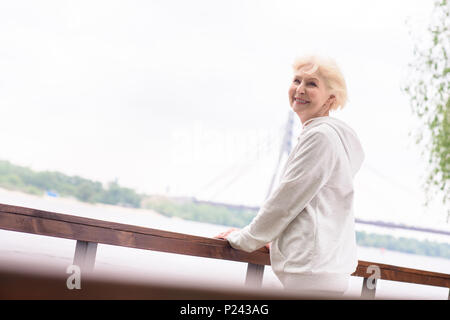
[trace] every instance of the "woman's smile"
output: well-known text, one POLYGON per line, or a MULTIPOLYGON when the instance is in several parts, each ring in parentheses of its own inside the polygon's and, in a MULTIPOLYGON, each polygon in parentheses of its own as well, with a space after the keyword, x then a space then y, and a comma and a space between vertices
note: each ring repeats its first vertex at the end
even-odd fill
POLYGON ((309 101, 301 99, 302 98, 294 98, 295 103, 304 104, 310 103, 309 102, 309 101))

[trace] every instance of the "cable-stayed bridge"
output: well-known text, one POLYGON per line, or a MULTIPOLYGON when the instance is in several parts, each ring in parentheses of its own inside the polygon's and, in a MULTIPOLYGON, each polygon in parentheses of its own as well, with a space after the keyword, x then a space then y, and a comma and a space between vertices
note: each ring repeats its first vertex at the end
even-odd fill
MULTIPOLYGON (((198 202, 235 208, 248 209, 256 211, 260 208, 256 206, 252 206, 226 203, 219 200, 221 194, 234 187, 234 185, 248 173, 249 169, 253 166, 253 162, 258 161, 263 156, 267 156, 273 158, 276 156, 275 166, 271 174, 270 180, 267 178, 267 190, 265 194, 266 199, 269 197, 280 178, 280 174, 287 158, 291 152, 293 139, 294 123, 294 112, 289 110, 286 122, 278 128, 277 135, 270 136, 268 140, 258 144, 257 148, 246 150, 246 157, 249 161, 246 165, 238 162, 232 164, 213 178, 201 188, 197 192, 193 193, 191 199, 198 202), (278 147, 278 154, 274 156, 274 146, 278 147)), ((446 230, 441 230, 431 227, 421 227, 403 224, 403 223, 383 221, 378 219, 366 219, 356 218, 355 222, 359 224, 371 225, 384 228, 395 229, 400 229, 445 235, 450 236, 450 231, 446 230)), ((386 184, 412 197, 415 196, 407 186, 403 185, 376 169, 365 160, 365 167, 371 174, 375 176, 386 184)))

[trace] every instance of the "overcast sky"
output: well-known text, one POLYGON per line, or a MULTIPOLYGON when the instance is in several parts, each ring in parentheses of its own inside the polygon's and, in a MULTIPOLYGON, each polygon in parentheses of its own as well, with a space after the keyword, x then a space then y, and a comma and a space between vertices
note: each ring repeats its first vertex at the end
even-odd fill
MULTIPOLYGON (((392 220, 416 224, 441 223, 445 217, 444 207, 437 203, 431 211, 421 207, 424 198, 420 186, 424 173, 425 161, 408 133, 416 127, 407 98, 400 89, 413 53, 413 40, 407 32, 411 29, 418 37, 426 29, 432 8, 432 0, 375 1, 234 1, 165 1, 4 1, 0 3, 0 158, 38 170, 55 170, 107 183, 117 178, 120 184, 142 192, 192 196, 210 200, 259 206, 264 200, 275 164, 289 108, 287 92, 291 76, 291 64, 296 56, 306 53, 316 53, 334 58, 340 66, 347 81, 350 100, 345 110, 330 114, 347 122, 359 134, 367 159, 355 182, 356 192, 355 214, 360 217, 392 220)), ((300 122, 296 117, 294 136, 300 133, 300 122)))

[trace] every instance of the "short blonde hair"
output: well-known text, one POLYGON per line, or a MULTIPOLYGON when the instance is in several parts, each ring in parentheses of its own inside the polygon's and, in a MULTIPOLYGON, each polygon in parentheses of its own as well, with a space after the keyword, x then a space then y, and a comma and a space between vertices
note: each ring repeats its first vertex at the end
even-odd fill
POLYGON ((348 99, 346 82, 340 69, 334 60, 330 58, 327 58, 315 55, 306 55, 296 58, 292 66, 294 70, 294 72, 306 66, 312 66, 304 72, 310 75, 317 74, 323 78, 327 87, 331 94, 336 98, 329 110, 335 110, 342 109, 345 105, 348 99))

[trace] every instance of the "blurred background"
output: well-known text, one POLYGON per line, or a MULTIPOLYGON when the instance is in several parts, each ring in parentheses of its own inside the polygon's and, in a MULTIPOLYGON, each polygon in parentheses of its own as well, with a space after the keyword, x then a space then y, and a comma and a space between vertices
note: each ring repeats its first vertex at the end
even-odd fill
MULTIPOLYGON (((66 213, 151 226, 155 226, 157 219, 143 213, 133 221, 131 213, 101 213, 101 205, 119 206, 128 210, 150 210, 164 216, 211 224, 201 231, 189 224, 179 225, 170 220, 160 228, 209 236, 229 226, 245 227, 263 203, 276 169, 290 110, 287 93, 292 73, 291 66, 296 56, 312 53, 333 57, 342 69, 348 85, 349 101, 345 109, 329 114, 348 123, 358 134, 367 157, 355 180, 355 215, 357 219, 432 229, 439 232, 421 232, 362 224, 357 225, 359 246, 439 258, 442 272, 450 270, 450 227, 448 221, 448 189, 433 188, 427 205, 426 180, 432 168, 426 153, 427 138, 434 137, 415 110, 410 88, 420 76, 418 52, 441 43, 449 51, 445 32, 436 40, 428 29, 435 22, 449 26, 449 15, 436 17, 436 8, 449 5, 446 1, 407 0, 393 1, 265 1, 255 0, 205 1, 19 1, 0 3, 0 202, 41 208, 66 213), (424 136, 425 146, 416 143, 418 131, 424 136), (402 237, 408 239, 407 243, 397 241, 402 237)), ((302 125, 294 114, 291 143, 296 143, 302 125)), ((443 167, 447 172, 435 173, 448 182, 448 148, 443 167)), ((443 69, 447 85, 442 94, 448 98, 448 63, 446 59, 443 69)), ((448 134, 442 143, 448 147, 448 134)), ((428 261, 427 266, 440 264, 428 261)))

